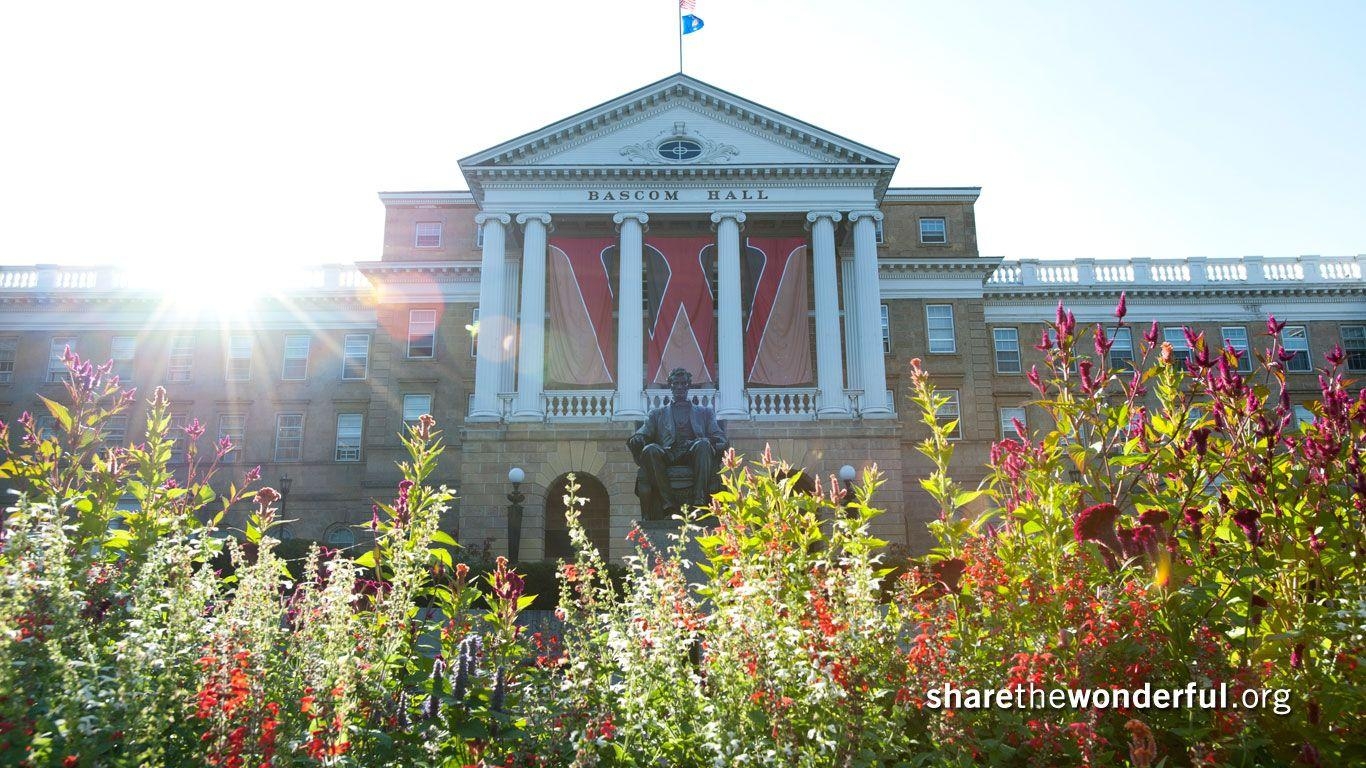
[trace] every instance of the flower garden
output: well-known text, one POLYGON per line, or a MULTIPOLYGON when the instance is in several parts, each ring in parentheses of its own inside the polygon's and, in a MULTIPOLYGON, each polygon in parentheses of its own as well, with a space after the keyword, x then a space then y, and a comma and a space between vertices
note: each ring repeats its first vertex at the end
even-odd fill
POLYGON ((1190 356, 1177 356, 1152 327, 1131 365, 1111 369, 1104 327, 1080 328, 1062 306, 1038 344, 1049 364, 1028 374, 1050 425, 995 444, 984 484, 968 489, 952 479, 953 425, 939 421, 931 373, 912 363, 910 395, 929 435, 919 447, 936 469, 920 481, 939 507, 927 556, 896 559, 870 532, 882 477, 870 470, 849 494, 833 479, 804 494, 780 457, 726 457, 722 492, 682 521, 680 539, 658 548, 636 529, 625 570, 605 564, 578 523, 573 487, 565 502, 576 558, 559 566, 556 632, 527 630, 517 619, 533 600, 523 576, 499 558, 476 579, 468 552, 437 526, 452 493, 428 483, 444 444, 430 416, 405 435, 409 457, 392 501, 374 507, 373 544, 345 554, 316 547, 292 563, 275 540, 277 495, 253 471, 229 484, 219 465, 231 444, 206 445, 198 422, 172 436, 170 406, 160 389, 146 402, 149 430, 140 445, 108 448, 99 434, 108 417, 140 403, 102 368, 69 355, 69 398, 47 404, 59 434, 41 436, 31 415, 0 429, 0 476, 19 490, 0 530, 0 766, 299 766, 1342 766, 1366 764, 1366 394, 1343 374, 1340 349, 1325 356, 1312 423, 1297 424, 1285 382, 1279 323, 1271 318, 1251 372, 1238 355, 1189 332, 1190 356), (948 691, 1105 692, 1085 706, 973 706, 948 697, 948 691), (1109 694, 1147 688, 1212 694, 1163 707, 1109 694), (246 530, 227 538, 217 528, 234 504, 252 510, 246 530), (169 465, 175 438, 188 442, 188 464, 169 465))

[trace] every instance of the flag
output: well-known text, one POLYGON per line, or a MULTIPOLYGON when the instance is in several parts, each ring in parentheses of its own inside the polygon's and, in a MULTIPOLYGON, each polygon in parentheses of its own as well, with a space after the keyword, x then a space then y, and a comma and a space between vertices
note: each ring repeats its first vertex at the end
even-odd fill
POLYGON ((690 13, 695 10, 696 4, 696 0, 680 0, 680 9, 685 12, 690 13))
POLYGON ((703 28, 704 24, 703 20, 692 14, 686 14, 681 17, 682 23, 682 34, 685 35, 698 31, 703 28))

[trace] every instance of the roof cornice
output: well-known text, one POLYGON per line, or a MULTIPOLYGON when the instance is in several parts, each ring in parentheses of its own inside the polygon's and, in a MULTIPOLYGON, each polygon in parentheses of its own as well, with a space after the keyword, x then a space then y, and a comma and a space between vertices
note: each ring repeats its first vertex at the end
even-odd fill
POLYGON ((889 202, 976 202, 980 196, 981 187, 946 187, 900 188, 895 187, 887 189, 883 199, 889 202))
POLYGON ((387 206, 399 205, 448 204, 474 204, 474 196, 469 190, 458 191, 416 191, 382 192, 378 193, 380 200, 387 206))

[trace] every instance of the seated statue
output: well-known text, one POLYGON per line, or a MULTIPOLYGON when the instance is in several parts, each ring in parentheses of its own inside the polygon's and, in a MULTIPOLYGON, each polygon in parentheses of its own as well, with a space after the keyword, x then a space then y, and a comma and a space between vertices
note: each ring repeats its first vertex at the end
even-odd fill
POLYGON ((687 397, 693 376, 685 368, 676 368, 669 374, 669 385, 674 400, 669 404, 652 410, 642 425, 626 442, 639 468, 636 492, 641 501, 643 519, 665 519, 679 511, 682 505, 705 506, 711 493, 719 489, 718 470, 721 456, 728 447, 728 440, 712 408, 693 405, 687 397))

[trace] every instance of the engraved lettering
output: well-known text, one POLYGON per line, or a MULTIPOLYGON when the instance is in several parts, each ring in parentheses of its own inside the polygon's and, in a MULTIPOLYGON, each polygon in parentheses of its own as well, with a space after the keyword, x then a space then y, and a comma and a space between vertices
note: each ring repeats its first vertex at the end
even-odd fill
POLYGON ((588 191, 588 201, 597 201, 599 198, 599 191, 588 191))
POLYGON ((720 200, 720 194, 719 190, 708 190, 708 201, 720 200))
POLYGON ((678 191, 667 191, 664 193, 665 197, 664 198, 665 200, 676 201, 678 200, 678 191))

